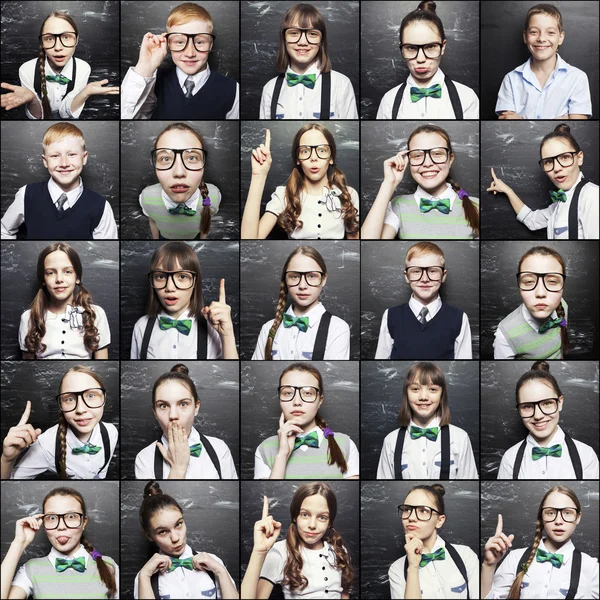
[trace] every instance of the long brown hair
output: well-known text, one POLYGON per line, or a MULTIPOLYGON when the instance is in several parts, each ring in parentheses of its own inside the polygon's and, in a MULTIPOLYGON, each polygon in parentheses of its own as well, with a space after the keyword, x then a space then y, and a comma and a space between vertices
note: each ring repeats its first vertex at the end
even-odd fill
POLYGON ((332 164, 327 174, 329 188, 338 187, 341 191, 340 199, 342 214, 347 232, 355 234, 358 230, 358 212, 351 200, 351 195, 347 185, 345 175, 336 164, 336 150, 335 139, 329 130, 319 123, 307 123, 295 133, 292 145, 291 154, 295 167, 287 180, 285 192, 286 201, 284 210, 280 214, 278 218, 279 225, 290 235, 298 227, 302 227, 303 223, 300 219, 302 207, 300 194, 304 187, 305 176, 300 165, 298 165, 297 151, 303 134, 313 129, 322 132, 330 147, 332 164))
MULTIPOLYGON (((104 561, 101 554, 97 552, 91 558, 95 560, 99 576, 108 590, 108 597, 113 597, 116 593, 116 584, 114 572, 111 568, 108 563, 104 561)), ((82 513, 87 517, 87 511, 84 499, 81 493, 73 488, 63 487, 58 487, 50 491, 43 500, 43 508, 49 498, 56 496, 65 496, 75 498, 80 504, 82 513)), ((91 556, 95 552, 95 548, 87 539, 82 531, 80 542, 91 556)))
POLYGON ((83 326, 83 339, 85 348, 91 352, 97 350, 100 341, 98 331, 95 325, 96 315, 92 307, 92 298, 90 293, 84 286, 82 282, 82 266, 79 256, 73 247, 64 242, 55 242, 42 250, 38 257, 36 271, 38 282, 40 287, 31 304, 28 331, 25 340, 27 351, 37 356, 38 352, 43 353, 46 349, 46 345, 41 342, 46 332, 46 326, 45 321, 48 309, 51 303, 51 298, 45 284, 44 271, 44 261, 49 254, 58 251, 64 252, 68 257, 75 271, 76 277, 79 282, 73 295, 73 306, 79 306, 85 310, 82 316, 83 326))
POLYGON ((348 551, 344 548, 341 535, 334 529, 334 522, 337 512, 337 503, 335 494, 328 484, 320 482, 302 484, 296 491, 291 501, 290 508, 291 523, 287 533, 286 544, 288 555, 283 572, 282 585, 288 586, 292 591, 303 590, 308 586, 308 579, 302 574, 303 560, 301 552, 302 542, 298 532, 296 522, 304 500, 309 496, 320 495, 326 499, 329 512, 329 528, 323 537, 331 546, 336 556, 336 568, 341 571, 342 579, 342 587, 344 592, 350 591, 354 577, 354 572, 348 551))
POLYGON ((413 22, 424 21, 432 25, 437 29, 442 41, 446 40, 446 38, 442 22, 436 12, 436 3, 431 0, 426 0, 419 3, 417 9, 407 14, 402 20, 399 32, 400 38, 400 43, 402 43, 402 38, 403 32, 406 26, 413 22))
POLYGON ((169 372, 165 373, 158 377, 153 386, 152 393, 152 406, 154 406, 157 391, 160 386, 167 381, 177 381, 185 386, 191 392, 195 404, 199 404, 199 399, 195 384, 189 375, 189 370, 183 363, 179 363, 174 365, 169 372))

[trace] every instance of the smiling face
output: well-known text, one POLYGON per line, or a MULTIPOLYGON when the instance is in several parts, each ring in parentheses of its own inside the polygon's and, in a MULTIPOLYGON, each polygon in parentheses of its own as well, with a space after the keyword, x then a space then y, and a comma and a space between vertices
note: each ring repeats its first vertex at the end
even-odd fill
MULTIPOLYGON (((412 510, 408 519, 402 519, 402 524, 406 534, 411 533, 431 547, 435 541, 436 534, 437 529, 441 528, 446 519, 445 515, 439 515, 435 512, 432 512, 430 521, 424 521, 418 520, 415 510, 412 510)), ((434 499, 425 490, 417 489, 411 491, 405 499, 404 504, 415 506, 427 506, 434 509, 437 509, 434 499)))
MULTIPOLYGON (((96 425, 101 421, 104 410, 104 405, 98 408, 89 408, 79 395, 76 401, 76 409, 63 413, 67 422, 71 427, 76 436, 82 441, 87 441, 96 425)), ((101 387, 98 381, 88 374, 81 372, 77 372, 73 371, 66 374, 61 385, 60 393, 79 392, 101 387)))
MULTIPOLYGON (((562 512, 557 512, 555 521, 549 522, 544 522, 544 530, 550 541, 558 549, 570 539, 581 519, 581 513, 578 514, 575 522, 568 522, 564 520, 562 512)), ((555 491, 548 495, 544 503, 544 508, 548 507, 564 509, 571 509, 571 511, 577 512, 577 508, 573 500, 568 495, 555 491)))
MULTIPOLYGON (((317 148, 311 149, 311 155, 308 159, 301 161, 297 158, 297 164, 301 168, 305 178, 312 183, 316 185, 322 182, 326 184, 327 176, 327 171, 329 167, 334 162, 332 157, 322 159, 317 156, 317 148)), ((301 136, 299 142, 299 146, 314 146, 329 145, 329 142, 323 133, 316 129, 310 129, 301 136)))
POLYGON ((44 147, 42 158, 45 167, 54 181, 64 192, 68 192, 78 187, 79 183, 79 178, 82 172, 83 166, 87 164, 88 152, 84 150, 81 139, 74 136, 67 136, 59 141, 53 142, 44 147))
MULTIPOLYGON (((312 286, 307 284, 306 275, 301 277, 300 282, 297 286, 288 287, 288 294, 294 306, 294 315, 299 316, 305 314, 313 308, 319 302, 319 298, 327 279, 327 275, 323 276, 320 286, 312 286)), ((286 271, 309 272, 322 272, 322 269, 316 261, 310 257, 302 254, 296 254, 289 262, 286 271)))
MULTIPOLYGON (((187 75, 194 75, 205 69, 208 61, 209 52, 201 52, 197 50, 190 37, 185 49, 181 51, 171 51, 171 56, 174 63, 178 67, 187 75)), ((211 23, 195 19, 184 24, 174 25, 167 28, 167 33, 208 34, 212 33, 213 27, 211 23)))
MULTIPOLYGON (((174 275, 168 277, 165 287, 161 289, 153 289, 165 311, 173 318, 177 318, 189 308, 190 302, 196 282, 188 289, 178 289, 174 282, 174 277, 178 277, 178 285, 186 285, 181 280, 186 276, 183 274, 178 276, 174 275)), ((172 271, 180 271, 182 268, 178 260, 172 271)), ((159 264, 155 270, 166 270, 162 264, 159 264)))
MULTIPOLYGON (((426 305, 434 301, 438 296, 441 285, 445 280, 448 272, 444 269, 441 280, 437 281, 432 281, 429 277, 426 270, 423 269, 421 279, 417 281, 410 281, 405 273, 405 280, 410 285, 414 298, 424 305, 426 305)), ((406 262, 405 268, 412 267, 420 267, 439 266, 444 268, 444 262, 443 257, 432 253, 423 253, 425 254, 416 255, 406 262)))
POLYGON ((148 538, 156 543, 158 547, 163 553, 173 557, 178 557, 184 552, 187 541, 187 528, 182 513, 174 507, 169 507, 155 512, 149 520, 148 530, 146 534, 148 538))
POLYGON ((193 427, 195 416, 199 413, 200 402, 195 402, 191 390, 182 382, 175 380, 167 380, 160 384, 157 388, 154 401, 153 410, 156 418, 163 432, 166 437, 169 424, 176 423, 183 427, 189 437, 193 427))
MULTIPOLYGON (((551 398, 559 398, 558 409, 554 414, 547 415, 542 412, 541 405, 536 405, 534 415, 530 417, 521 417, 524 425, 540 445, 547 445, 555 434, 558 426, 563 404, 563 396, 559 396, 554 388, 542 380, 536 380, 534 379, 527 382, 519 389, 518 404, 532 403, 551 398)), ((545 405, 544 410, 548 411, 545 405)))
POLYGON ((427 85, 433 77, 439 68, 441 57, 445 53, 446 40, 442 41, 439 31, 433 24, 426 21, 413 21, 406 26, 402 33, 402 44, 417 45, 422 45, 438 43, 442 44, 441 53, 438 58, 426 58, 423 49, 419 49, 417 56, 411 59, 405 59, 411 74, 416 83, 423 87, 427 85))
POLYGON ((423 384, 416 380, 407 387, 407 395, 409 404, 414 422, 421 427, 426 427, 436 415, 441 401, 442 393, 442 387, 433 383, 423 384))
MULTIPOLYGON (((53 48, 44 49, 50 65, 54 71, 60 73, 74 53, 76 48, 77 42, 71 47, 64 46, 60 37, 57 37, 53 48)), ((44 24, 41 35, 49 33, 54 34, 70 33, 76 35, 73 26, 64 19, 57 17, 49 17, 44 24)))
POLYGON ((523 39, 533 59, 537 61, 543 61, 553 59, 558 51, 559 46, 563 43, 565 34, 563 30, 561 33, 557 20, 552 16, 545 14, 535 14, 529 20, 528 28, 523 34, 523 39))
MULTIPOLYGON (((574 160, 572 165, 567 167, 563 167, 556 158, 553 162, 553 169, 546 174, 555 186, 560 189, 567 191, 574 187, 580 172, 580 167, 583 163, 583 152, 581 151, 573 156, 574 160)), ((559 157, 565 153, 575 152, 575 150, 565 138, 555 137, 545 142, 541 150, 541 159, 552 157, 559 157)), ((571 158, 569 155, 564 158, 571 158)))
MULTIPOLYGON (((316 426, 315 419, 319 409, 323 401, 323 396, 319 395, 316 401, 311 403, 303 401, 300 395, 300 391, 296 389, 296 393, 292 400, 285 402, 280 400, 280 407, 286 421, 292 419, 306 432, 311 430, 316 426)), ((319 381, 316 376, 308 372, 300 371, 288 371, 280 379, 280 386, 290 385, 300 387, 309 386, 320 389, 319 381)))
POLYGON ((319 494, 315 494, 307 497, 303 500, 300 511, 296 519, 297 530, 303 545, 307 548, 317 550, 323 548, 323 543, 322 538, 326 534, 330 524, 330 517, 329 508, 325 497, 319 494))
POLYGON ((75 287, 80 281, 68 256, 65 252, 58 250, 47 255, 44 261, 44 280, 45 286, 50 296, 52 304, 57 306, 61 306, 67 303, 72 303, 75 287))
MULTIPOLYGON (((45 530, 50 544, 58 551, 66 555, 69 555, 78 549, 83 532, 88 520, 87 516, 82 519, 81 525, 77 528, 68 528, 64 522, 64 518, 61 518, 57 528, 52 530, 45 530)), ((65 514, 70 512, 83 513, 83 509, 77 498, 70 496, 54 495, 47 499, 44 505, 43 510, 44 514, 65 514)))
MULTIPOLYGON (((304 74, 316 60, 320 48, 320 44, 310 44, 307 40, 307 36, 309 32, 303 32, 297 42, 285 42, 286 50, 289 57, 291 70, 298 74, 304 74)), ((300 23, 296 20, 289 25, 289 28, 301 28, 300 23)), ((312 23, 311 25, 307 27, 312 27, 312 23)))
MULTIPOLYGON (((430 153, 426 153, 423 164, 416 166, 410 165, 411 174, 416 183, 424 190, 433 196, 437 196, 443 193, 447 189, 446 179, 448 178, 451 166, 454 161, 454 155, 449 153, 447 161, 443 163, 437 163, 433 162, 430 153)), ((438 133, 419 132, 410 139, 409 150, 430 150, 434 148, 449 148, 448 142, 438 133)))
MULTIPOLYGON (((564 289, 559 291, 548 291, 544 285, 542 278, 540 277, 535 288, 529 291, 519 290, 524 304, 533 317, 539 321, 545 321, 559 305, 561 300, 564 289)), ((521 264, 520 272, 546 273, 564 273, 560 263, 555 257, 536 254, 527 257, 521 264)))

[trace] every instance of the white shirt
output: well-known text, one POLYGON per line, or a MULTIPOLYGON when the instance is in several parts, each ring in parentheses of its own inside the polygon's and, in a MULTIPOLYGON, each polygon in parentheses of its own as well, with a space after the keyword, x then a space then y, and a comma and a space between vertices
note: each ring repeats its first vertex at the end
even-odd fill
MULTIPOLYGON (((347 230, 342 215, 342 208, 339 196, 342 192, 339 188, 335 187, 331 190, 324 185, 321 196, 310 195, 303 190, 300 192, 301 212, 299 217, 303 224, 302 227, 297 227, 288 237, 292 239, 343 239, 347 230)), ((265 208, 265 212, 270 212, 277 217, 285 208, 287 203, 285 192, 285 186, 278 186, 265 208)), ((352 203, 359 212, 359 198, 357 193, 353 188, 347 187, 352 203)))
MULTIPOLYGON (((554 202, 548 207, 532 211, 528 206, 524 206, 517 215, 517 220, 523 223, 531 230, 537 230, 546 227, 548 239, 569 239, 569 212, 575 189, 583 177, 581 173, 571 189, 565 191, 567 202, 554 202)), ((591 182, 587 182, 580 191, 578 210, 578 239, 599 239, 599 186, 591 182)))
MULTIPOLYGON (((349 437, 349 454, 346 458, 347 470, 343 475, 344 479, 356 476, 360 474, 359 463, 359 454, 355 444, 349 437)), ((269 479, 271 474, 271 469, 263 460, 257 447, 255 455, 254 479, 269 479)), ((317 432, 319 448, 325 439, 323 430, 317 426, 299 437, 303 437, 315 431, 317 432)), ((304 444, 294 451, 299 452, 306 452, 310 448, 304 444)))
MULTIPOLYGON (((71 103, 87 84, 91 71, 90 65, 82 59, 72 57, 65 65, 60 74, 72 81, 73 60, 77 61, 76 78, 73 90, 62 99, 68 86, 51 81, 46 81, 47 94, 52 112, 51 118, 58 119, 78 119, 85 105, 84 104, 74 112, 71 111, 71 103)), ((36 58, 26 62, 19 69, 20 84, 34 93, 39 102, 43 115, 43 110, 41 98, 34 89, 34 83, 36 58)), ((47 57, 45 63, 45 75, 60 75, 50 67, 47 57)), ((29 119, 36 119, 25 106, 26 114, 29 119)))
MULTIPOLYGON (((467 315, 463 312, 462 324, 460 332, 455 341, 454 348, 454 359, 472 359, 471 335, 470 326, 467 315)), ((388 327, 388 308, 383 313, 375 359, 389 359, 393 348, 394 341, 389 332, 388 327)), ((426 321, 430 321, 442 307, 442 302, 439 295, 434 301, 427 305, 429 311, 426 317, 426 321)), ((408 305, 417 319, 421 310, 425 305, 422 304, 411 295, 408 305)))
MULTIPOLYGON (((199 599, 222 598, 222 594, 218 579, 215 575, 215 581, 203 570, 190 570, 183 567, 178 567, 172 571, 159 574, 158 581, 158 589, 160 598, 186 599, 199 599)), ((184 559, 193 556, 191 547, 187 544, 184 552, 177 558, 184 559)), ((134 599, 139 598, 139 571, 134 582, 134 599)), ((210 557, 225 567, 222 560, 212 553, 208 553, 210 557)), ((235 583, 228 572, 227 574, 235 588, 235 583)))
MULTIPOLYGON (((534 558, 528 570, 523 579, 520 596, 522 600, 537 599, 550 599, 565 598, 570 586, 571 570, 574 546, 570 539, 557 553, 563 555, 563 565, 559 568, 553 567, 551 561, 539 562, 534 558)), ((521 548, 512 550, 494 573, 492 588, 485 599, 506 599, 511 586, 516 576, 516 572, 519 561, 527 549, 521 548)), ((599 595, 599 571, 598 560, 582 552, 582 559, 580 579, 575 599, 597 599, 599 595)), ((543 550, 548 551, 542 539, 539 546, 543 550)))
MULTIPOLYGON (((532 455, 533 448, 541 446, 530 433, 526 439, 527 444, 525 450, 518 477, 520 479, 572 479, 576 478, 568 447, 565 442, 564 432, 559 426, 551 440, 545 446, 550 447, 560 443, 562 447, 562 456, 558 457, 543 456, 534 462, 532 455)), ((593 449, 589 446, 577 440, 573 440, 581 459, 583 471, 583 479, 599 479, 599 461, 593 449)), ((518 450, 523 442, 519 442, 506 451, 502 458, 498 474, 498 479, 513 479, 513 469, 518 450)))
MULTIPOLYGON (((24 206, 26 186, 22 186, 17 192, 14 200, 5 213, 1 221, 0 229, 1 239, 16 239, 18 229, 25 219, 25 210, 24 206)), ((94 230, 92 235, 93 239, 118 239, 118 232, 112 208, 109 202, 105 201, 104 210, 100 221, 94 230)), ((56 206, 60 196, 64 193, 67 195, 67 200, 63 205, 63 209, 67 210, 75 205, 83 193, 84 189, 83 183, 80 176, 78 187, 69 192, 64 192, 55 182, 51 177, 48 183, 48 189, 53 202, 56 206)), ((83 237, 84 232, 81 232, 83 237)))
MULTIPOLYGON (((301 554, 303 561, 302 574, 308 579, 308 584, 305 590, 292 592, 288 586, 282 586, 285 599, 340 599, 343 592, 341 571, 335 567, 336 563, 336 556, 334 550, 327 541, 323 540, 323 548, 318 551, 301 546, 301 554)), ((287 549, 285 539, 275 543, 267 555, 261 570, 260 577, 267 580, 275 585, 281 583, 283 579, 283 573, 287 559, 287 549)))
MULTIPOLYGON (((427 88, 439 83, 442 87, 442 93, 441 98, 424 97, 416 102, 411 102, 410 87, 423 87, 409 74, 397 117, 399 119, 456 119, 445 80, 445 76, 441 69, 437 69, 427 88)), ((454 82, 463 110, 463 119, 479 119, 479 99, 472 89, 456 81, 454 82)), ((392 111, 395 98, 400 86, 399 85, 386 92, 382 99, 375 119, 393 119, 392 111)))
MULTIPOLYGON (((211 184, 206 184, 207 186, 211 204, 209 208, 211 216, 213 216, 218 212, 222 198, 219 189, 215 186, 211 184)), ((198 206, 200 202, 201 196, 199 189, 196 189, 192 196, 183 205, 193 210, 198 210, 198 206)), ((166 210, 178 207, 181 203, 176 203, 171 200, 165 191, 161 187, 161 198, 166 210)), ((144 215, 150 218, 143 205, 143 191, 139 196, 139 204, 144 215)), ((200 211, 203 208, 201 204, 200 211)))
MULTIPOLYGON (((322 315, 327 311, 320 302, 305 315, 309 320, 308 330, 303 332, 295 326, 285 328, 282 321, 276 332, 272 347, 272 360, 311 360, 318 330, 322 315)), ((332 316, 329 326, 324 356, 324 360, 350 360, 350 329, 347 323, 337 316, 332 316)), ((262 326, 252 360, 264 360, 264 353, 268 335, 274 321, 274 318, 262 326)), ((293 304, 285 312, 290 315, 296 316, 293 310, 293 304)))
MULTIPOLYGON (((201 452, 198 457, 191 456, 187 467, 185 479, 218 479, 219 475, 203 444, 201 452)), ((210 436, 206 436, 216 453, 221 469, 221 479, 238 479, 234 462, 230 451, 225 442, 220 439, 210 436)), ((152 479, 156 477, 154 470, 154 460, 156 448, 156 444, 152 443, 137 454, 135 462, 135 479, 152 479)), ((201 442, 199 432, 193 427, 188 438, 190 447, 201 442)), ((170 472, 170 465, 163 458, 163 474, 162 479, 168 479, 170 472)), ((168 448, 168 438, 163 434, 160 441, 167 450, 168 448)))
MULTIPOLYGON (((419 568, 418 573, 421 592, 421 597, 429 599, 450 599, 467 598, 467 588, 465 580, 458 569, 448 551, 445 552, 445 559, 431 561, 425 566, 419 568)), ((475 599, 480 597, 479 580, 479 560, 475 552, 469 547, 464 545, 452 544, 464 562, 468 580, 470 597, 475 599)), ((403 599, 405 595, 406 581, 404 574, 404 565, 406 561, 405 555, 392 564, 388 573, 390 583, 391 599, 403 599)), ((438 534, 431 552, 446 547, 445 541, 438 534)))
MULTIPOLYGON (((167 330, 161 330, 159 326, 159 320, 161 316, 172 318, 168 313, 161 311, 155 321, 147 352, 147 359, 197 359, 197 335, 196 318, 189 315, 189 310, 186 310, 177 320, 192 319, 192 325, 191 330, 187 336, 181 333, 174 327, 167 330)), ((221 359, 223 355, 221 339, 211 322, 207 319, 207 359, 221 359)), ((139 359, 145 330, 149 316, 145 315, 136 322, 134 327, 130 357, 132 359, 139 359)), ((205 318, 201 314, 199 318, 205 318)))
MULTIPOLYGON (((435 442, 427 439, 424 435, 414 441, 410 436, 410 426, 417 426, 412 420, 406 429, 401 461, 403 479, 439 479, 441 468, 441 428, 435 442)), ((478 479, 478 475, 471 444, 468 434, 462 429, 450 424, 449 428, 450 446, 450 479, 478 479)), ((377 479, 395 479, 395 450, 399 429, 395 429, 387 435, 384 441, 380 457, 377 473, 377 479)), ((426 427, 440 427, 439 418, 435 417, 426 427)))
MULTIPOLYGON (((306 71, 305 75, 312 74, 316 75, 315 87, 311 89, 300 83, 290 87, 285 79, 281 88, 276 111, 275 119, 298 119, 303 120, 320 119, 322 79, 319 66, 315 63, 306 71)), ((359 119, 353 87, 349 78, 341 73, 331 70, 330 119, 359 119)), ((271 119, 271 104, 277 77, 267 82, 263 88, 260 105, 259 119, 271 119)), ((285 73, 296 74, 289 66, 285 73)))
MULTIPOLYGON (((84 334, 82 316, 83 308, 67 305, 65 312, 60 314, 56 314, 48 310, 45 317, 46 333, 41 342, 46 345, 46 350, 37 354, 36 359, 92 359, 92 352, 84 346, 84 334)), ((94 323, 98 331, 99 343, 96 351, 107 347, 111 341, 109 326, 105 312, 100 306, 91 304, 96 316, 94 323)), ((18 335, 20 349, 24 352, 29 352, 25 345, 25 339, 29 330, 30 308, 21 315, 18 335)))
MULTIPOLYGON (((129 67, 121 87, 121 119, 150 119, 157 105, 157 100, 154 90, 157 78, 157 71, 150 77, 143 77, 136 72, 133 67, 129 67)), ((193 75, 186 75, 177 65, 175 69, 178 80, 183 92, 187 92, 184 83, 190 76, 194 82, 193 96, 206 84, 210 75, 210 68, 207 62, 206 69, 193 75)), ((239 83, 236 83, 236 95, 232 108, 226 115, 225 119, 239 119, 239 83)))
MULTIPOLYGON (((76 551, 69 555, 64 554, 58 551, 53 547, 47 557, 52 566, 54 566, 57 558, 73 559, 84 556, 86 568, 89 560, 93 560, 89 554, 81 544, 76 551)), ((27 575, 25 565, 21 565, 13 580, 12 585, 17 586, 24 590, 29 598, 33 591, 33 583, 27 575)), ((116 590, 115 595, 109 597, 119 599, 119 568, 115 561, 108 564, 114 564, 114 571, 116 590)), ((66 582, 65 585, 71 585, 66 582)))

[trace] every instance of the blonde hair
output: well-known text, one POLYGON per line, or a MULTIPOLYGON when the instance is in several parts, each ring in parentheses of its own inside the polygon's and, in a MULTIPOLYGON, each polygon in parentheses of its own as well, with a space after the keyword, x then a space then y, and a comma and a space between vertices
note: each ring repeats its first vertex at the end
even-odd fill
POLYGON ((170 13, 167 19, 167 28, 188 23, 194 20, 199 20, 205 22, 210 25, 211 33, 213 30, 213 23, 211 15, 206 9, 199 5, 189 2, 187 2, 175 7, 170 13))
POLYGON ((443 251, 435 243, 429 242, 419 242, 410 247, 406 255, 405 262, 405 266, 407 266, 409 261, 416 256, 421 256, 425 254, 433 254, 441 257, 442 261, 442 266, 445 266, 445 259, 443 251))
POLYGON ((68 123, 58 123, 48 128, 44 134, 42 142, 44 152, 46 151, 48 146, 51 144, 59 142, 68 137, 74 137, 80 140, 83 150, 86 150, 85 140, 82 132, 79 128, 72 124, 67 122, 68 123))

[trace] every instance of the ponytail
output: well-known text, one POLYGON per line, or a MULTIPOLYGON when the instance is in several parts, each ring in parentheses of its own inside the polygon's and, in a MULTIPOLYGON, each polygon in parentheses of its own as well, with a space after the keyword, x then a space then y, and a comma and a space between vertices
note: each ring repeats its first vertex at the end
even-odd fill
POLYGON ((334 438, 334 432, 330 430, 326 421, 318 413, 314 422, 323 430, 323 433, 328 442, 328 465, 337 464, 342 473, 346 473, 348 469, 347 463, 339 446, 334 438))
POLYGON ((59 441, 60 451, 60 455, 58 463, 58 471, 57 475, 61 481, 67 479, 66 470, 66 458, 67 450, 66 437, 68 425, 63 412, 61 410, 58 421, 58 429, 57 434, 59 441))
POLYGON ((100 577, 102 581, 108 589, 108 597, 113 597, 116 593, 116 583, 114 573, 108 563, 104 561, 102 555, 94 549, 93 545, 82 534, 81 543, 95 561, 100 577))
POLYGON ((280 289, 275 318, 268 335, 265 347, 264 358, 266 360, 272 360, 272 349, 274 338, 282 320, 284 311, 286 307, 288 291, 287 286, 283 279, 280 284, 280 289))
POLYGON ((47 85, 45 73, 45 67, 46 55, 40 41, 39 59, 40 63, 39 67, 40 73, 41 86, 42 106, 43 112, 42 119, 47 120, 52 118, 52 112, 48 97, 47 90, 47 85))
POLYGON ((480 218, 479 210, 470 199, 468 195, 461 187, 461 186, 449 177, 445 180, 450 184, 452 188, 458 195, 458 196, 462 201, 465 217, 469 225, 473 231, 474 238, 479 238, 480 218))
POLYGON ((202 198, 202 209, 200 227, 200 232, 202 236, 206 236, 209 233, 211 224, 211 199, 209 196, 208 188, 203 178, 199 186, 199 188, 202 198))
POLYGON ((538 518, 536 526, 536 530, 535 537, 531 552, 527 560, 515 578, 510 588, 507 598, 511 600, 518 599, 520 598, 521 590, 521 585, 524 577, 535 557, 538 548, 542 538, 542 534, 544 529, 542 519, 538 518))
POLYGON ((564 321, 565 325, 560 324, 561 347, 562 356, 565 357, 569 349, 568 327, 566 318, 566 314, 562 299, 556 309, 557 317, 562 319, 564 321))

